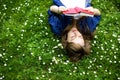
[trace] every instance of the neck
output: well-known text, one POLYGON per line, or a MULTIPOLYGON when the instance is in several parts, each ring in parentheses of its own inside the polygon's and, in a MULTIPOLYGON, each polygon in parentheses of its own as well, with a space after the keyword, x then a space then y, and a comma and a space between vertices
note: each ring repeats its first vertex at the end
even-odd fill
POLYGON ((80 30, 80 28, 78 24, 77 26, 78 20, 73 18, 73 21, 72 26, 73 24, 72 28, 77 28, 75 29, 80 30))
POLYGON ((77 21, 78 20, 74 19, 74 16, 72 19, 74 27, 75 26, 76 26, 77 21))

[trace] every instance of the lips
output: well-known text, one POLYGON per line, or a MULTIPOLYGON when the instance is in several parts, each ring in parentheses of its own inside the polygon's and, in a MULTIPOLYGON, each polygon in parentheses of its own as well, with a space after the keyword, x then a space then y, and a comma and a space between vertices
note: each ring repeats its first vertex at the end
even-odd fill
POLYGON ((72 30, 72 32, 78 31, 76 30, 72 30))

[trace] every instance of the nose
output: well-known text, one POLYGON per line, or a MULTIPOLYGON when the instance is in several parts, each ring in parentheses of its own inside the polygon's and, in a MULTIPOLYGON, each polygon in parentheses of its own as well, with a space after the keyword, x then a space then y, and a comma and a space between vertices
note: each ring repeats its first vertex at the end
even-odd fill
POLYGON ((74 32, 74 36, 76 37, 77 35, 78 34, 74 32))

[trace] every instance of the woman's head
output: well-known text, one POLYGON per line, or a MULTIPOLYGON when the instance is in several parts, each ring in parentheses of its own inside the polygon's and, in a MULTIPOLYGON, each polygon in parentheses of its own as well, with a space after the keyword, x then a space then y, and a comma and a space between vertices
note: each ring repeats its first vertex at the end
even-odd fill
POLYGON ((84 38, 84 36, 80 31, 79 27, 75 27, 77 26, 74 24, 72 25, 67 26, 62 35, 62 44, 65 49, 66 49, 67 53, 67 54, 70 58, 70 60, 75 62, 79 60, 81 57, 82 59, 82 56, 89 53, 90 52, 90 48, 89 41, 84 38))
POLYGON ((78 44, 83 47, 85 44, 84 45, 84 40, 82 35, 76 27, 72 27, 74 28, 71 28, 69 32, 67 34, 67 40, 68 42, 72 42, 78 44))

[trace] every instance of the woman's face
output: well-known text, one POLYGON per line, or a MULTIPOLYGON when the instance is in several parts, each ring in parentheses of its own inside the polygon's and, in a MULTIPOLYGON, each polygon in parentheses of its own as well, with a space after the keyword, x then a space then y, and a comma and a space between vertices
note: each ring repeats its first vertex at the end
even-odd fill
POLYGON ((68 42, 72 42, 78 44, 80 44, 80 46, 84 46, 84 40, 82 34, 78 31, 76 27, 73 27, 68 33, 67 40, 68 42))

